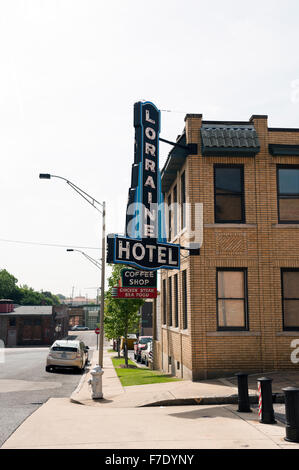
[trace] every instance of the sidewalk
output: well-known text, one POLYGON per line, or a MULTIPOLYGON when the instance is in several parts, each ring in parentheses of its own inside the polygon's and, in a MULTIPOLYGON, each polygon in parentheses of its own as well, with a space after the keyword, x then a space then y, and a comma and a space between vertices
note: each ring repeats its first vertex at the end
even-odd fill
MULTIPOLYGON (((89 371, 83 376, 81 382, 71 398, 52 398, 29 417, 3 445, 3 449, 39 448, 58 449, 140 449, 264 449, 299 448, 299 444, 289 443, 284 440, 285 428, 281 421, 274 425, 260 424, 256 409, 251 413, 238 413, 236 404, 218 404, 212 405, 202 404, 206 400, 231 400, 236 398, 236 384, 233 379, 224 379, 205 381, 194 383, 186 381, 147 385, 122 387, 111 362, 111 354, 104 352, 103 400, 93 401, 90 397, 91 393, 88 385, 89 371), (194 401, 202 406, 157 406, 163 401, 169 405, 177 404, 180 399, 185 403, 194 401)), ((281 386, 296 383, 298 376, 279 374, 272 385, 276 391, 275 381, 281 386)), ((250 377, 251 395, 256 398, 256 377, 250 377)), ((92 365, 97 362, 97 351, 93 355, 92 365)))
MULTIPOLYGON (((102 407, 103 405, 113 407, 128 407, 197 405, 238 404, 238 396, 237 381, 236 377, 228 378, 224 378, 194 382, 187 380, 163 383, 122 387, 114 368, 111 359, 117 353, 108 353, 106 349, 104 353, 103 400, 92 400, 90 388, 87 383, 90 373, 86 374, 85 379, 80 388, 72 394, 71 401, 85 405, 95 407, 102 407)), ((274 372, 265 374, 273 380, 273 386, 272 388, 276 403, 283 403, 285 398, 281 388, 289 386, 299 386, 299 372, 288 371, 286 372, 274 372)), ((257 378, 265 375, 261 373, 248 376, 249 394, 251 403, 258 404, 257 382, 257 378)), ((97 353, 94 352, 91 368, 97 363, 97 353)))

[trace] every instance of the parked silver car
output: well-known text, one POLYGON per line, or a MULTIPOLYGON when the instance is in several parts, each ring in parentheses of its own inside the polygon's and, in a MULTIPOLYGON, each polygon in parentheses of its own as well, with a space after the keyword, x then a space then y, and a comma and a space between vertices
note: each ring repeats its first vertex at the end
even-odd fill
POLYGON ((56 340, 51 347, 48 354, 46 362, 46 371, 49 372, 56 368, 75 368, 79 370, 84 370, 85 366, 88 361, 88 351, 89 347, 85 345, 82 341, 70 340, 56 340))
POLYGON ((141 363, 147 365, 145 366, 149 366, 149 362, 153 362, 153 342, 148 342, 142 350, 141 353, 141 363))

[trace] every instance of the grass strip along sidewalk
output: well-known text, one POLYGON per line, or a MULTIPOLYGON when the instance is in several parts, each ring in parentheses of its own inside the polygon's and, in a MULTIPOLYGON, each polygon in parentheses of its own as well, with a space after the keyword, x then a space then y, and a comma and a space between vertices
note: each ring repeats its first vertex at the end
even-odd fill
POLYGON ((179 381, 180 379, 163 374, 159 371, 155 371, 144 368, 138 368, 134 362, 130 360, 128 362, 129 368, 120 367, 125 364, 124 358, 120 358, 114 357, 112 361, 117 374, 123 386, 143 385, 146 384, 161 383, 175 381, 179 381))

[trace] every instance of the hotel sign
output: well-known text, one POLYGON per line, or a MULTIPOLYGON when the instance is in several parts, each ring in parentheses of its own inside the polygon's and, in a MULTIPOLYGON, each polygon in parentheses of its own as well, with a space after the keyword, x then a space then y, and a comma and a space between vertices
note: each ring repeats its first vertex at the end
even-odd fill
POLYGON ((159 161, 159 143, 160 121, 160 111, 151 103, 143 103, 139 102, 134 104, 135 149, 134 165, 139 165, 137 200, 140 212, 139 217, 140 225, 137 230, 138 238, 157 238, 158 230, 158 212, 157 208, 158 202, 158 183, 159 161))
POLYGON ((156 270, 161 268, 166 269, 179 269, 180 265, 180 249, 179 245, 164 243, 160 243, 150 239, 141 240, 122 237, 114 234, 114 238, 108 236, 108 251, 107 262, 115 264, 127 264, 149 270, 156 270))
POLYGON ((109 235, 107 239, 108 252, 107 257, 107 263, 127 264, 131 266, 147 270, 168 269, 180 269, 180 245, 168 244, 163 236, 163 216, 160 210, 163 200, 161 192, 161 179, 159 167, 159 144, 160 122, 160 112, 152 102, 139 102, 134 104, 135 147, 134 152, 134 163, 132 167, 131 185, 129 192, 126 219, 126 236, 115 235, 109 235))

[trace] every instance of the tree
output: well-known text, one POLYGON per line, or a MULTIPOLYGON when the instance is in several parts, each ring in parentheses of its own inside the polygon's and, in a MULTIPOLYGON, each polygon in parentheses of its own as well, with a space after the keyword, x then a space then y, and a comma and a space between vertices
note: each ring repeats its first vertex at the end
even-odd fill
POLYGON ((0 298, 5 299, 11 299, 14 303, 22 305, 58 305, 60 302, 59 298, 48 291, 42 292, 35 291, 34 289, 25 285, 17 286, 18 280, 11 274, 7 270, 3 269, 0 272, 0 298))
POLYGON ((112 273, 109 279, 109 288, 105 295, 105 334, 108 339, 117 339, 119 343, 120 336, 123 336, 125 345, 124 349, 125 365, 128 368, 127 341, 127 337, 128 333, 136 331, 139 324, 139 315, 138 315, 140 308, 144 303, 144 299, 120 299, 112 297, 112 289, 119 284, 121 270, 126 266, 120 265, 113 265, 112 273))
POLYGON ((61 300, 65 300, 66 298, 64 295, 60 294, 56 294, 57 297, 61 300))
POLYGON ((1 269, 3 270, 0 270, 0 298, 3 298, 15 300, 15 298, 17 294, 18 289, 17 284, 18 280, 11 274, 5 269, 1 269))

